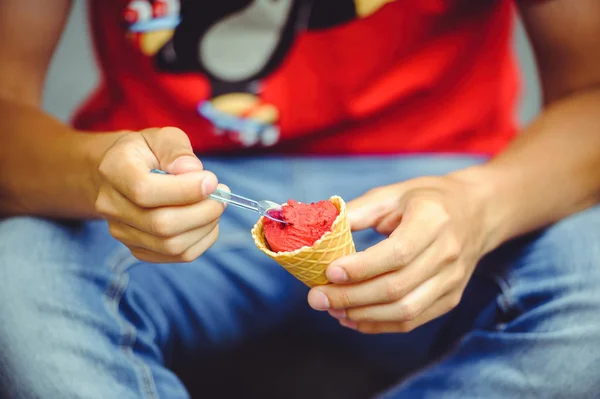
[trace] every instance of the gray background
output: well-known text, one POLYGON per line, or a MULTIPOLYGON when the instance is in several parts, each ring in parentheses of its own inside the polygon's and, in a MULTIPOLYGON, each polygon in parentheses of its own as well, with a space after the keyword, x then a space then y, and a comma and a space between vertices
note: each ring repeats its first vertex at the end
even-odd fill
MULTIPOLYGON (((46 110, 63 120, 68 120, 72 114, 73 110, 89 93, 95 86, 97 82, 97 72, 93 52, 90 46, 86 14, 86 0, 75 0, 71 16, 50 69, 46 85, 44 104, 46 110)), ((522 97, 516 111, 520 121, 524 123, 528 122, 539 112, 540 104, 540 96, 535 67, 528 42, 521 26, 519 24, 515 34, 515 49, 518 53, 523 72, 523 80, 522 97)))

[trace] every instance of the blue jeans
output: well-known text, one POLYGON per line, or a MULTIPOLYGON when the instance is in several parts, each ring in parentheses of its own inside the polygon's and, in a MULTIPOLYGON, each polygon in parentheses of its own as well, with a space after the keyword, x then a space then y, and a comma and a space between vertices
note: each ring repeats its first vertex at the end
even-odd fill
MULTIPOLYGON (((216 245, 192 264, 146 264, 133 258, 126 248, 109 235, 105 221, 65 223, 30 217, 9 218, 0 222, 0 386, 10 398, 188 398, 185 387, 172 370, 176 361, 191 361, 292 322, 299 328, 346 345, 399 375, 398 385, 381 396, 387 398, 591 398, 600 396, 600 206, 581 212, 544 231, 508 243, 481 261, 460 305, 451 313, 407 334, 368 336, 342 328, 326 314, 310 310, 306 303, 307 289, 254 247, 249 232, 257 216, 228 207, 221 222, 221 235, 216 245)), ((233 189, 248 196, 285 202, 290 197, 302 201, 320 200, 336 193, 349 200, 371 188, 422 175, 442 174, 483 160, 466 157, 420 156, 395 158, 267 159, 203 159, 205 165, 233 189)), ((355 234, 357 247, 362 250, 383 238, 369 231, 355 234)))

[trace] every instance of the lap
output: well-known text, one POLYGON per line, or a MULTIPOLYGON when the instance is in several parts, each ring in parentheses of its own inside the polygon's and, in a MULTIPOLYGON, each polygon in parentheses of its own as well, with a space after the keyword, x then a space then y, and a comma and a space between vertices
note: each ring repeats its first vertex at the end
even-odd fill
MULTIPOLYGON (((371 356, 407 371, 435 355, 434 346, 446 351, 444 359, 409 379, 394 392, 431 392, 444 388, 452 397, 452 381, 464 384, 482 369, 497 377, 489 379, 491 388, 502 373, 512 371, 534 381, 557 371, 564 360, 576 365, 551 382, 543 393, 552 393, 571 376, 582 380, 581 392, 593 386, 586 373, 599 358, 590 341, 599 339, 599 211, 595 208, 567 219, 542 233, 506 245, 486 259, 458 310, 454 313, 408 335, 364 337, 333 325, 327 316, 307 309, 305 301, 306 288, 255 249, 248 232, 256 217, 229 208, 222 222, 221 236, 217 244, 193 264, 151 265, 136 261, 125 248, 110 238, 104 222, 64 224, 35 218, 13 218, 0 222, 0 340, 7 349, 0 353, 0 365, 11 378, 0 377, 0 384, 34 393, 44 391, 47 397, 69 397, 65 393, 82 392, 91 397, 154 397, 163 389, 170 391, 169 397, 186 397, 185 388, 170 370, 178 359, 198 356, 270 329, 302 314, 302 308, 312 315, 305 322, 326 326, 318 332, 331 335, 333 341, 348 336, 347 341, 371 356), (455 337, 462 337, 458 348, 447 351, 455 337), (53 396, 47 389, 64 389, 53 396), (521 351, 536 354, 528 359, 521 351)), ((328 160, 329 169, 319 162, 271 160, 267 162, 207 160, 205 164, 219 175, 223 183, 236 187, 243 195, 285 201, 283 194, 302 201, 322 199, 336 193, 351 199, 369 188, 424 174, 441 174, 477 161, 464 158, 416 158, 404 160, 328 160), (267 186, 262 183, 267 170, 276 182, 267 186), (364 185, 359 185, 353 174, 363 174, 364 185), (312 180, 307 176, 322 174, 312 180)), ((381 238, 369 233, 357 234, 357 245, 362 248, 381 238)), ((512 381, 513 386, 521 387, 522 381, 512 381)))
MULTIPOLYGON (((124 247, 111 238, 104 222, 65 223, 29 217, 10 218, 0 221, 0 338, 4 349, 0 355, 0 366, 5 371, 0 378, 1 389, 26 396, 64 397, 72 395, 107 397, 154 397, 163 388, 178 396, 186 397, 185 389, 168 367, 173 367, 178 357, 194 356, 271 328, 294 316, 296 307, 305 302, 306 288, 254 248, 248 232, 255 219, 254 215, 230 209, 223 218, 221 236, 217 244, 194 263, 178 265, 149 265, 136 261, 124 247)), ((320 163, 305 159, 292 162, 284 159, 236 160, 209 159, 204 162, 226 182, 244 195, 286 201, 287 196, 305 201, 325 198, 335 193, 348 198, 359 195, 373 185, 384 184, 423 173, 441 173, 475 161, 469 159, 449 158, 446 164, 416 158, 403 161, 369 159, 359 162, 353 159, 327 160, 320 163), (351 179, 356 172, 372 176, 361 186, 351 179), (269 173, 272 181, 268 186, 264 184, 265 171, 269 173), (395 173, 381 174, 386 167, 395 173)))

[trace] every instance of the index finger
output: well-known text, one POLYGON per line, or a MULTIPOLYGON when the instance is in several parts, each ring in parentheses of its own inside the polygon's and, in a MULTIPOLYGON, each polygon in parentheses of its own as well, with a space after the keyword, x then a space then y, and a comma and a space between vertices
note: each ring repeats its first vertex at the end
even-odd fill
POLYGON ((192 172, 176 175, 170 175, 156 174, 148 172, 144 173, 122 173, 118 178, 114 179, 112 183, 117 190, 131 201, 137 205, 144 208, 153 208, 163 206, 186 205, 198 202, 206 198, 216 189, 218 182, 217 178, 212 172, 206 171, 192 172))

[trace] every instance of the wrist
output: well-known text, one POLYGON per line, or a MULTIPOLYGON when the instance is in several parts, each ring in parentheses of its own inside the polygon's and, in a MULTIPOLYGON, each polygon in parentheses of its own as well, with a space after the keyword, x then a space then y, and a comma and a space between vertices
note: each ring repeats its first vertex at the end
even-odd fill
POLYGON ((467 187, 468 205, 477 219, 478 231, 480 235, 481 255, 487 254, 497 248, 510 238, 510 219, 512 203, 511 198, 507 198, 502 194, 507 191, 501 187, 502 178, 498 172, 484 164, 471 167, 452 173, 450 176, 463 182, 467 187))
POLYGON ((94 212, 96 199, 98 195, 100 184, 99 166, 106 153, 116 141, 129 132, 99 133, 78 132, 73 138, 74 143, 72 147, 76 154, 80 154, 83 158, 81 160, 84 174, 84 178, 82 183, 83 195, 87 203, 86 207, 94 212))

